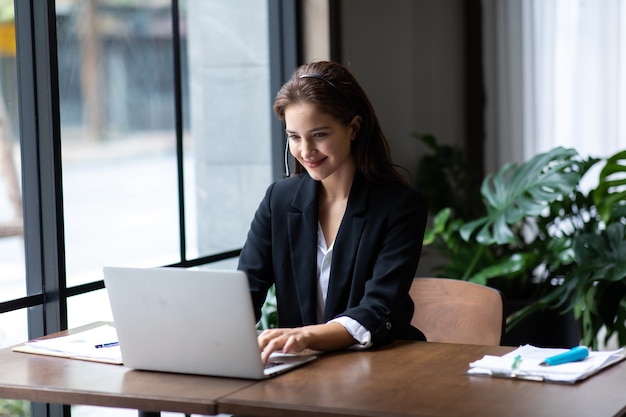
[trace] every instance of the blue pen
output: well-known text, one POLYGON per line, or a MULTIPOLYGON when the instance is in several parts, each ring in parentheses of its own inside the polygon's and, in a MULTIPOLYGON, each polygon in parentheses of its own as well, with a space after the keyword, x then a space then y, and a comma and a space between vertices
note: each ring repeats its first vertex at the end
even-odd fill
POLYGON ((108 343, 98 344, 93 347, 97 348, 102 348, 111 347, 119 345, 119 342, 112 342, 108 343))
POLYGON ((584 359, 590 354, 587 348, 583 346, 576 346, 568 351, 545 359, 540 365, 545 366, 552 366, 561 364, 571 362, 579 361, 584 359))

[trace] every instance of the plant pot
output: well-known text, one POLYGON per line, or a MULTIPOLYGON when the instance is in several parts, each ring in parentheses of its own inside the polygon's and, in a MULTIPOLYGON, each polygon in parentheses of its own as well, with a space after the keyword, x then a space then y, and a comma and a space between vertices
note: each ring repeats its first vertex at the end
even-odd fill
MULTIPOLYGON (((502 340, 502 345, 513 346, 517 346, 528 344, 540 347, 548 347, 569 348, 579 345, 582 337, 580 322, 574 318, 573 310, 564 314, 553 310, 541 310, 531 314, 518 323, 514 328, 504 334, 502 340)), ((529 304, 531 300, 505 300, 504 308, 506 317, 529 304)))

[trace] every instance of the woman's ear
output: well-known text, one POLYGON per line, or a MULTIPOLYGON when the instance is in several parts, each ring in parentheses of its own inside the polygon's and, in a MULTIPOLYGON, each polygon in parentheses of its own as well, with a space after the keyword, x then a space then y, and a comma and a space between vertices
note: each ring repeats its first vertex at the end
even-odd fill
POLYGON ((352 130, 351 139, 352 140, 356 139, 356 135, 357 136, 361 126, 362 121, 362 117, 358 115, 355 115, 351 122, 350 121, 350 126, 352 130))

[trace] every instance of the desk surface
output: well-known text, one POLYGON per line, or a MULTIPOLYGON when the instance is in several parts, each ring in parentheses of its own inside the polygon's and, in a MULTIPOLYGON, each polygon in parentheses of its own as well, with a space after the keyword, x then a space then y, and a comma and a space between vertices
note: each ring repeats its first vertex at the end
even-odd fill
POLYGON ((121 366, 13 352, 9 349, 0 350, 0 398, 11 398, 42 402, 92 405, 139 409, 145 411, 169 411, 199 414, 231 413, 252 416, 427 416, 432 417, 455 416, 586 416, 626 416, 626 360, 577 385, 567 385, 467 376, 468 363, 487 354, 501 355, 514 348, 414 342, 400 342, 383 349, 359 352, 340 352, 323 355, 319 360, 273 379, 261 381, 136 371, 121 366))
POLYGON ((316 416, 424 416, 430 417, 549 416, 618 416, 626 413, 626 362, 622 362, 585 381, 572 385, 513 380, 465 375, 469 363, 487 354, 501 355, 514 348, 414 342, 396 344, 382 350, 330 354, 303 368, 274 379, 263 381, 226 396, 219 401, 218 411, 253 416, 289 416, 293 417, 316 416))
MULTIPOLYGON (((132 370, 123 366, 15 352, 9 348, 0 350, 0 398, 15 399, 64 404, 79 404, 137 409, 144 411, 168 411, 209 415, 217 413, 217 399, 256 382, 249 380, 219 378, 132 370)), ((61 332, 54 336, 65 335, 69 332, 61 332)), ((83 330, 89 326, 76 330, 83 330)))

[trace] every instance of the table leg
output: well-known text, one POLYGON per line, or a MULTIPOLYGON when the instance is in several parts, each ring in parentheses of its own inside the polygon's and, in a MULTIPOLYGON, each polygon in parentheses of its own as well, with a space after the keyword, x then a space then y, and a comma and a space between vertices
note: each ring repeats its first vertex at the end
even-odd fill
POLYGON ((138 413, 138 417, 160 417, 160 412, 148 412, 139 410, 138 413))

